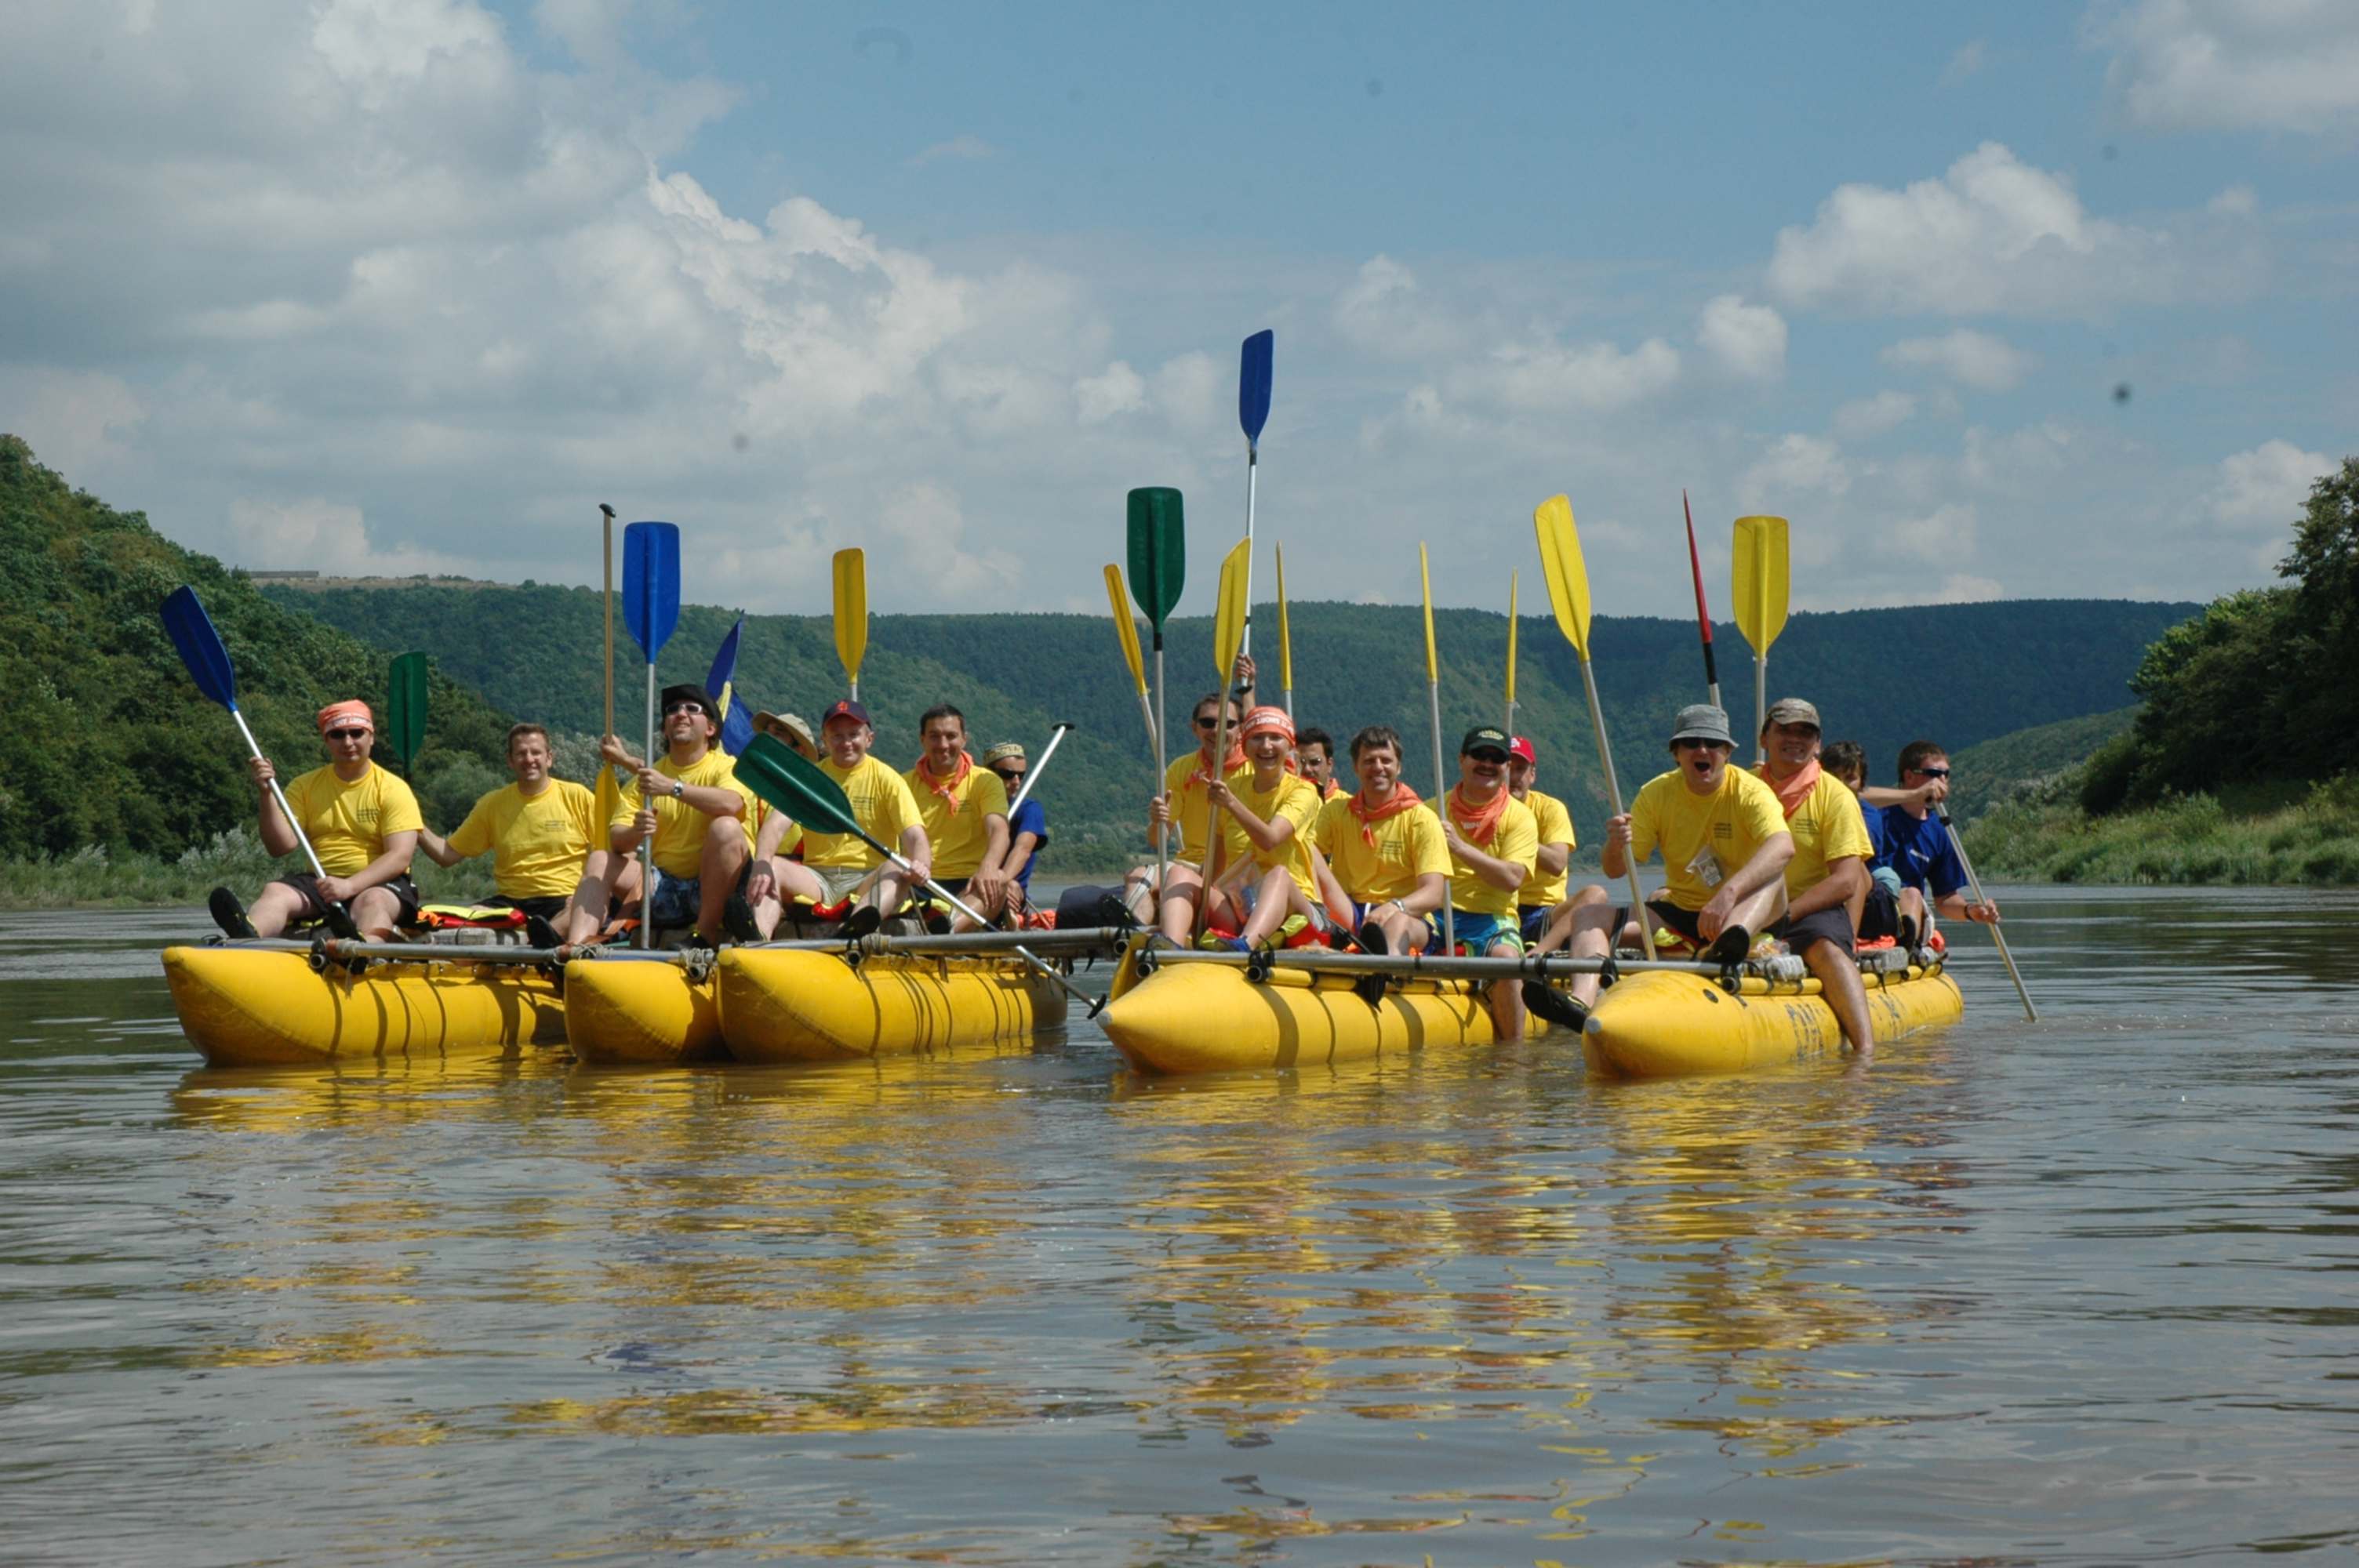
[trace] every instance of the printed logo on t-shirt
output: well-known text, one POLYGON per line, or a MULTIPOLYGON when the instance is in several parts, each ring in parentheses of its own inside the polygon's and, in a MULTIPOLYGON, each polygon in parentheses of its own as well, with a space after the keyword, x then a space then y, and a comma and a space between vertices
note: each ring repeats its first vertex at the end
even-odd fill
POLYGON ((1733 838, 1733 824, 1724 821, 1712 824, 1712 836, 1717 838, 1733 838))

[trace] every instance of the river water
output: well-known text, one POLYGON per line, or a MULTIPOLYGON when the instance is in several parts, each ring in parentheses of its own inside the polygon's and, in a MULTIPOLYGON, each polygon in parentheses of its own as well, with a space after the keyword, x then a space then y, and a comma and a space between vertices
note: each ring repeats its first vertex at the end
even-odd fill
POLYGON ((1189 1083, 1136 1079, 1088 1023, 1004 1051, 875 1068, 615 1074, 541 1060, 282 1076, 201 1070, 176 1029, 153 951, 185 918, 14 915, 0 923, 0 1557, 13 1563, 754 1562, 1031 1563, 2210 1563, 2266 1552, 2359 1552, 2359 896, 2314 892, 2027 890, 2001 893, 2044 1022, 2030 1027, 1979 933, 1960 937, 1967 1021, 1874 1062, 1653 1085, 1597 1081, 1547 1041, 1328 1071, 1189 1083))

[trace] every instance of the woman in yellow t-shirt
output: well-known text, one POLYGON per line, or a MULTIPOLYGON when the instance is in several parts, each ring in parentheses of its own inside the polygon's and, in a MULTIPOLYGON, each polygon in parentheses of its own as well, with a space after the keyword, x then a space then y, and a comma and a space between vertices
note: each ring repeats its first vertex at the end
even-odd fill
POLYGON ((1234 787, 1226 780, 1212 781, 1206 789, 1210 801, 1223 816, 1223 850, 1230 869, 1219 875, 1212 898, 1211 915, 1238 932, 1233 938, 1208 935, 1205 942, 1247 952, 1298 918, 1322 932, 1328 927, 1313 865, 1309 827, 1322 803, 1316 786, 1286 766, 1295 741, 1292 724, 1281 708, 1264 706, 1248 711, 1242 725, 1244 748, 1252 769, 1248 781, 1234 787))

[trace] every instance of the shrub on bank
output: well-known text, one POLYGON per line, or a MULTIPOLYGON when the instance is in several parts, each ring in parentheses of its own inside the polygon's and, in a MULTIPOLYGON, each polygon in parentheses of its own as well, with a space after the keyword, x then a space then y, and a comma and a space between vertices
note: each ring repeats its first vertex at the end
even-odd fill
POLYGON ((2082 808, 2086 778, 1993 809, 1966 830, 1968 849, 1980 871, 1992 879, 2122 884, 2359 884, 2359 775, 2346 773, 2312 785, 2304 798, 2289 806, 2247 814, 2232 813, 2211 793, 2168 796, 2155 806, 2093 817, 2082 808))

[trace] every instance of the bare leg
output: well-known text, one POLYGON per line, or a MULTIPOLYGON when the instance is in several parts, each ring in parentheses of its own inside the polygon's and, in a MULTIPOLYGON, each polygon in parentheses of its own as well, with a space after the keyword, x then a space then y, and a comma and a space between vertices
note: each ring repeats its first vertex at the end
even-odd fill
POLYGON ((248 918, 259 936, 266 938, 279 935, 303 909, 304 902, 295 889, 286 883, 273 882, 266 885, 256 897, 254 906, 248 913, 248 918))
POLYGON ((772 875, 773 891, 752 905, 756 925, 766 941, 775 935, 788 903, 799 896, 815 905, 825 901, 825 890, 817 875, 800 862, 772 858, 768 862, 772 875))
POLYGON ((1288 870, 1283 866, 1271 869, 1257 886, 1254 911, 1245 922, 1240 934, 1250 948, 1270 939, 1287 918, 1295 914, 1308 914, 1308 907, 1288 870))
POLYGON ((1201 895, 1201 877, 1198 869, 1184 862, 1171 862, 1169 886, 1163 891, 1159 907, 1158 924, 1163 935, 1185 946, 1192 938, 1197 903, 1201 895))
POLYGON ((609 850, 593 850, 586 858, 582 873, 558 925, 561 940, 566 946, 588 942, 603 928, 611 893, 609 880, 614 858, 609 850))
MULTIPOLYGON (((1493 983, 1489 989, 1495 1035, 1502 1041, 1522 1040, 1525 1031, 1526 1013, 1521 996, 1521 980, 1502 979, 1493 983)), ((1487 950, 1487 957, 1514 958, 1521 956, 1521 949, 1516 943, 1495 942, 1487 950)))
POLYGON ((700 898, 697 932, 709 941, 717 940, 724 930, 723 913, 726 902, 748 860, 749 845, 741 822, 724 816, 710 821, 699 860, 700 898))
POLYGON ((1875 1048, 1873 1028, 1864 989, 1855 963, 1834 941, 1814 942, 1803 956, 1806 967, 1821 982, 1822 997, 1837 1018, 1847 1039, 1861 1056, 1872 1054, 1875 1048))
POLYGON ((1370 915, 1383 931, 1391 951, 1401 954, 1421 953, 1431 937, 1431 928, 1423 917, 1409 914, 1391 904, 1384 904, 1370 915))
POLYGON ((364 939, 381 942, 392 939, 397 922, 399 904, 394 893, 381 885, 364 890, 351 901, 350 908, 354 923, 364 939))

